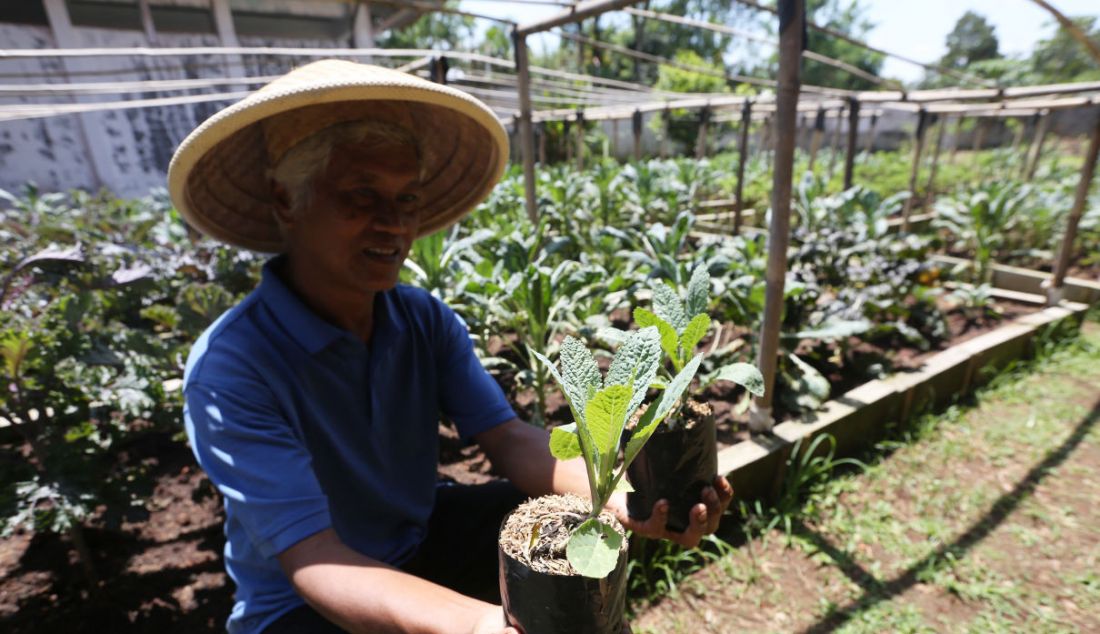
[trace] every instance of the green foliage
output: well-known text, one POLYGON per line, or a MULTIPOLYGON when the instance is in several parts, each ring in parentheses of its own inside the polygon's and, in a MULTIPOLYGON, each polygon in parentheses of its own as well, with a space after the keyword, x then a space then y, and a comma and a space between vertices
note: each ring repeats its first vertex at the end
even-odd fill
MULTIPOLYGON (((730 93, 726 80, 720 76, 726 71, 721 62, 708 62, 692 49, 680 49, 671 58, 682 67, 663 65, 659 67, 655 89, 664 91, 688 93, 730 93), (718 75, 701 72, 691 69, 705 69, 718 75)), ((666 133, 673 142, 687 149, 689 153, 693 153, 699 132, 700 124, 699 117, 701 112, 678 109, 663 113, 651 120, 650 126, 663 137, 666 133)))
POLYGON ((746 526, 750 533, 765 533, 774 529, 782 529, 789 539, 793 534, 795 525, 801 518, 815 517, 818 511, 817 498, 828 482, 833 472, 840 467, 848 466, 863 470, 868 469, 866 464, 854 458, 835 458, 836 438, 829 434, 820 434, 812 438, 808 445, 804 445, 804 438, 800 438, 793 446, 787 458, 778 496, 771 506, 741 504, 741 513, 746 519, 746 526))
MULTIPOLYGON (((473 40, 475 32, 475 25, 472 17, 436 12, 424 12, 410 25, 402 29, 390 29, 379 42, 380 48, 407 48, 441 50, 469 50, 465 43, 473 40)), ((442 3, 456 9, 458 2, 449 1, 442 3)), ((499 38, 487 41, 499 43, 499 38)))
POLYGON ((0 351, 4 357, 0 375, 0 414, 23 441, 3 450, 18 467, 4 483, 3 534, 19 528, 76 533, 101 504, 108 509, 100 520, 117 524, 128 510, 142 505, 150 483, 144 479, 141 465, 119 461, 130 445, 149 433, 176 432, 182 412, 178 385, 189 345, 208 324, 254 285, 259 262, 249 254, 189 240, 186 229, 162 193, 137 202, 80 194, 42 194, 30 187, 22 197, 0 192, 11 208, 0 212, 0 256, 7 271, 0 294, 0 351))
POLYGON ((948 232, 954 241, 955 248, 972 254, 974 259, 973 281, 977 284, 989 283, 991 275, 991 265, 995 257, 1004 245, 1006 237, 1024 217, 1021 211, 1031 193, 1031 188, 1008 182, 988 184, 962 197, 940 199, 936 204, 937 216, 933 222, 933 226, 948 232))
POLYGON ((598 522, 598 515, 622 480, 626 470, 656 428, 668 414, 696 373, 701 359, 697 356, 662 390, 659 401, 649 403, 619 456, 627 424, 642 404, 660 363, 660 342, 656 328, 650 327, 630 333, 616 353, 606 376, 601 378, 591 353, 579 340, 569 337, 563 341, 559 358, 561 371, 545 356, 533 352, 554 377, 569 403, 575 424, 556 428, 551 436, 550 451, 559 459, 575 458, 578 452, 583 457, 588 475, 592 504, 591 518, 574 532, 567 547, 567 557, 579 573, 592 577, 604 577, 614 568, 620 543, 610 536, 616 531, 598 522))
POLYGON ((985 17, 972 11, 966 11, 957 21, 952 31, 947 34, 946 41, 947 51, 940 61, 940 65, 961 70, 966 69, 973 63, 1000 57, 999 44, 993 27, 985 17))
MULTIPOLYGON (((858 39, 864 39, 873 26, 865 17, 866 9, 857 1, 825 0, 808 0, 806 9, 808 20, 858 39)), ((807 49, 849 64, 874 75, 879 75, 885 59, 883 55, 852 44, 841 39, 809 29, 807 49)), ((802 79, 804 84, 842 88, 852 90, 871 90, 878 87, 874 83, 843 70, 814 60, 805 60, 802 79)))

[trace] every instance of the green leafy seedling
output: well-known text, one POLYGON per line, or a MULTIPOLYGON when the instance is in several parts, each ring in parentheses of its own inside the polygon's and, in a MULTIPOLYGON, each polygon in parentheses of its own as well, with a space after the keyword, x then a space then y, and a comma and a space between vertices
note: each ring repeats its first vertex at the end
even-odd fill
POLYGON ((599 520, 599 514, 615 491, 626 486, 624 474, 657 427, 670 413, 697 372, 701 359, 697 356, 689 359, 645 410, 620 455, 623 434, 628 423, 641 406, 661 364, 661 340, 657 328, 651 326, 629 333, 615 355, 606 376, 602 376, 592 353, 583 343, 567 336, 560 347, 560 369, 542 354, 534 353, 549 370, 567 399, 575 422, 552 429, 550 443, 551 453, 561 461, 583 457, 587 472, 592 506, 589 518, 574 530, 566 549, 567 559, 582 576, 605 578, 615 567, 623 540, 616 531, 599 520))
MULTIPOLYGON (((661 345, 675 373, 681 371, 688 359, 695 355, 695 348, 709 330, 711 320, 706 311, 709 303, 710 277, 706 266, 700 264, 695 266, 687 288, 686 297, 682 300, 673 288, 662 282, 653 285, 653 310, 637 307, 633 311, 634 321, 641 327, 656 327, 660 335, 661 345)), ((752 394, 759 396, 764 394, 764 383, 762 375, 754 365, 746 363, 733 363, 718 368, 710 374, 706 383, 722 380, 733 382, 744 387, 752 394)))

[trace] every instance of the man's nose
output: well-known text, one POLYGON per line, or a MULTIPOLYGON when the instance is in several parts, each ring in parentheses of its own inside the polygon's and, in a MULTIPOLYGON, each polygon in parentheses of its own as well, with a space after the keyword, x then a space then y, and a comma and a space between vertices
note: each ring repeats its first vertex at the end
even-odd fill
POLYGON ((414 215, 401 207, 396 201, 386 201, 385 203, 377 206, 370 215, 371 228, 378 231, 396 234, 405 234, 411 230, 414 215))

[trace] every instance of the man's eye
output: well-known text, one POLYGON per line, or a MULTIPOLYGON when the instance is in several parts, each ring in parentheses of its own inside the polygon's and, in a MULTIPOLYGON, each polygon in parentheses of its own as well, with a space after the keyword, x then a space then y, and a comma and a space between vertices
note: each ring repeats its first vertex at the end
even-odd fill
POLYGON ((397 197, 397 200, 399 203, 408 204, 416 202, 418 200, 418 196, 414 194, 402 194, 397 197))

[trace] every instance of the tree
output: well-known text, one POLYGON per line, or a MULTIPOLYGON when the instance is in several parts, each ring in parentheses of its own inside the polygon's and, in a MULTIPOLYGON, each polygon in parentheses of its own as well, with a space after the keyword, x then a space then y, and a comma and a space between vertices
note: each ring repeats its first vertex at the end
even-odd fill
MULTIPOLYGON (((388 31, 378 44, 384 48, 410 48, 448 50, 467 50, 466 43, 472 40, 475 30, 473 18, 454 14, 433 12, 424 14, 412 24, 403 29, 388 31)), ((455 2, 447 2, 446 6, 457 6, 455 2)))
MULTIPOLYGON (((1038 41, 1030 57, 1031 74, 1034 83, 1049 83, 1100 80, 1100 68, 1081 43, 1072 38, 1064 28, 1057 28, 1052 36, 1038 41)), ((1096 17, 1083 16, 1071 18, 1092 41, 1100 42, 1100 26, 1096 17)))
MULTIPOLYGON (((866 10, 858 0, 843 3, 839 0, 808 0, 807 5, 807 19, 816 24, 838 31, 861 40, 873 26, 864 16, 866 10)), ((884 56, 829 35, 809 29, 807 46, 808 50, 848 63, 874 75, 878 75, 884 62, 884 56)), ((802 80, 805 84, 857 90, 873 89, 877 86, 871 81, 853 75, 847 71, 812 60, 804 60, 802 80)))
MULTIPOLYGON (((859 0, 806 0, 807 20, 857 39, 862 39, 873 26, 864 16, 866 10, 859 0)), ((884 56, 830 35, 813 30, 807 30, 807 50, 848 63, 874 75, 878 75, 884 62, 884 56)), ((856 76, 844 70, 813 60, 803 59, 802 83, 807 85, 826 86, 854 90, 875 89, 875 83, 856 76)), ((774 77, 778 71, 778 50, 774 50, 764 63, 754 68, 746 68, 745 74, 763 77, 774 77)), ((774 28, 777 24, 776 16, 770 15, 767 25, 774 28)))
POLYGON ((954 28, 947 36, 946 41, 947 51, 940 61, 940 65, 959 70, 965 69, 975 62, 1000 58, 999 43, 992 25, 983 16, 968 10, 956 23, 954 28))

